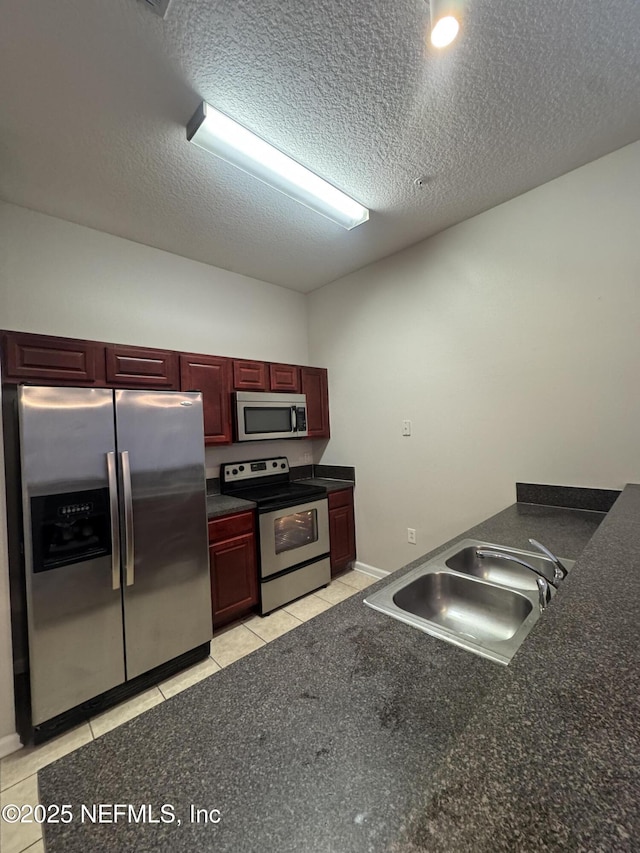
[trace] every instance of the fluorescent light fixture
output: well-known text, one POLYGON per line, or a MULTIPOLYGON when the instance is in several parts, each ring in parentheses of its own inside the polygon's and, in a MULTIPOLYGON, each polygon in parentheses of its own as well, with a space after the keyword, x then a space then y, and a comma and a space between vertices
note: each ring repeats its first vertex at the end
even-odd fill
POLYGON ((431 28, 430 40, 433 46, 439 48, 445 47, 452 43, 458 34, 463 15, 464 0, 430 0, 431 28))
POLYGON ((369 210, 357 202, 206 102, 202 103, 187 126, 187 139, 302 204, 349 230, 369 219, 369 210))

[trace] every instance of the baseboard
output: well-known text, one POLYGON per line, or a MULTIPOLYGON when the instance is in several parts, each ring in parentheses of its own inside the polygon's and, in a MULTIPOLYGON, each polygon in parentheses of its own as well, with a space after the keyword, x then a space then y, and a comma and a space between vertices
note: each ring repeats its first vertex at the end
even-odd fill
POLYGON ((17 733, 14 733, 0 738, 0 759, 16 751, 23 746, 17 733))
POLYGON ((390 574, 390 572, 358 561, 355 561, 353 568, 354 570, 377 578, 383 578, 390 574))

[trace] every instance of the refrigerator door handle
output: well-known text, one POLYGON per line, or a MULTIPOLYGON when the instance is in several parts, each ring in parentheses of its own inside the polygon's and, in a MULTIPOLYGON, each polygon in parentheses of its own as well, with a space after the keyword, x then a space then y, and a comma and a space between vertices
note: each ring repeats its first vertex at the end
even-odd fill
POLYGON ((130 586, 134 584, 134 565, 135 561, 132 496, 131 478, 129 456, 128 451, 122 451, 120 455, 121 459, 125 524, 125 559, 126 585, 130 586))
POLYGON ((107 465, 111 531, 112 567, 112 589, 117 591, 120 587, 120 539, 117 484, 115 452, 108 452, 106 455, 107 465))

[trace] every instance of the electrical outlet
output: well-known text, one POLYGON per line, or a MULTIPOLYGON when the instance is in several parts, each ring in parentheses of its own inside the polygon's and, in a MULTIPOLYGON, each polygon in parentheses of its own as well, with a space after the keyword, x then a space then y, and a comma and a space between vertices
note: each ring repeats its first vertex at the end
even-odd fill
POLYGON ((407 539, 408 543, 412 544, 416 544, 416 530, 412 528, 407 528, 407 539))
POLYGON ((411 420, 403 420, 402 423, 402 435, 405 436, 410 436, 411 434, 411 426, 412 428, 411 420))
POLYGON ((312 464, 312 454, 309 452, 305 452, 303 456, 304 465, 305 464, 312 464))

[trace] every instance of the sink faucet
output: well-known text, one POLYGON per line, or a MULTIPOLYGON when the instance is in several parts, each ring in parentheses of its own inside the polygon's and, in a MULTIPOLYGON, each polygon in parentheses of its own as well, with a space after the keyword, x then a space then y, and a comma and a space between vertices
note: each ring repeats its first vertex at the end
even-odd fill
POLYGON ((551 598, 550 585, 546 579, 541 576, 537 576, 536 581, 539 594, 539 604, 540 612, 543 612, 546 608, 547 604, 551 598))
POLYGON ((544 611, 551 597, 550 586, 555 586, 555 584, 548 580, 544 574, 532 565, 523 559, 517 556, 486 548, 480 547, 476 547, 476 553, 477 557, 482 558, 490 557, 505 560, 519 564, 533 572, 536 576, 536 582, 538 590, 540 611, 544 611))
POLYGON ((530 537, 529 542, 551 560, 554 565, 554 580, 556 581, 563 580, 566 576, 568 572, 566 568, 554 554, 547 548, 535 539, 531 538, 530 537))

